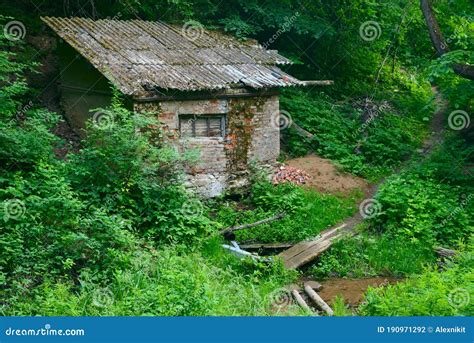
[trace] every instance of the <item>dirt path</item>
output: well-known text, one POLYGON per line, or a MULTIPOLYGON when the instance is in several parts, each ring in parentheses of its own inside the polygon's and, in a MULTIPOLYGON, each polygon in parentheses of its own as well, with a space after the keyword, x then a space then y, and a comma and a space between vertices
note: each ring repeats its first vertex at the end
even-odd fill
MULTIPOLYGON (((381 185, 386 181, 383 178, 379 183, 365 188, 366 199, 359 204, 359 211, 353 216, 320 233, 320 235, 311 241, 304 241, 297 244, 279 254, 282 259, 285 266, 290 269, 298 268, 315 259, 322 253, 328 249, 337 240, 341 239, 342 237, 356 234, 354 228, 366 219, 362 215, 376 210, 375 206, 379 206, 373 198, 381 185)), ((442 98, 439 92, 434 87, 433 89, 436 95, 435 101, 438 107, 434 115, 430 124, 431 135, 423 142, 422 148, 417 150, 417 154, 413 156, 394 171, 394 174, 398 174, 412 162, 417 157, 425 158, 429 156, 436 146, 442 142, 444 115, 448 105, 442 98)), ((310 156, 298 159, 298 165, 306 166, 305 159, 309 160, 308 164, 312 167, 308 171, 316 168, 313 164, 315 161, 313 156, 310 156)), ((351 180, 347 182, 354 184, 354 180, 349 179, 347 175, 342 176, 333 174, 334 175, 325 178, 333 181, 342 180, 351 180)), ((314 182, 318 182, 318 174, 313 175, 314 182)), ((325 167, 326 170, 336 170, 325 167)))

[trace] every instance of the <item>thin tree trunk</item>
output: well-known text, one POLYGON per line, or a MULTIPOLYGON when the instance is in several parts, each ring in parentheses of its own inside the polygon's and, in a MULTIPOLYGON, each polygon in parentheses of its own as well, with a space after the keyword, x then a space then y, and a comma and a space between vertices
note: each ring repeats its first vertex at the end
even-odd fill
MULTIPOLYGON (((433 11, 431 0, 420 0, 420 4, 428 29, 432 43, 438 55, 441 56, 446 53, 450 51, 446 41, 443 36, 436 18, 433 11)), ((474 66, 466 64, 454 64, 452 67, 454 72, 458 75, 462 77, 467 79, 474 80, 474 66)))
POLYGON ((439 25, 433 11, 431 0, 420 0, 421 7, 429 32, 432 43, 437 52, 438 56, 441 56, 447 52, 449 52, 449 48, 444 37, 441 32, 439 25))

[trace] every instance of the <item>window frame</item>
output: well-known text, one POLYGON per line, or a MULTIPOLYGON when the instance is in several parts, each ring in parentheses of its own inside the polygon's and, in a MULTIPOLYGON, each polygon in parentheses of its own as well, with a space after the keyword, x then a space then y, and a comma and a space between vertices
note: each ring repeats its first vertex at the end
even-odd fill
POLYGON ((214 114, 178 114, 178 120, 179 132, 181 137, 192 138, 225 138, 226 133, 226 129, 227 119, 226 113, 216 113, 214 114), (196 121, 200 119, 206 119, 206 136, 196 136, 196 121), (220 131, 219 135, 215 136, 210 136, 210 119, 220 119, 220 131), (192 120, 191 129, 191 135, 184 135, 182 131, 182 122, 187 120, 192 120))

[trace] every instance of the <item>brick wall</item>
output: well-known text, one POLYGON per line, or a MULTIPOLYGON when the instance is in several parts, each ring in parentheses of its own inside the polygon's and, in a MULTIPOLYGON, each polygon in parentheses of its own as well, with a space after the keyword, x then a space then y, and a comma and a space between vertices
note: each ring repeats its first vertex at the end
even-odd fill
POLYGON ((279 154, 279 134, 278 121, 279 101, 277 95, 270 96, 243 97, 219 99, 166 101, 143 103, 135 103, 135 111, 144 111, 156 113, 162 123, 168 139, 182 152, 192 152, 197 157, 195 163, 191 163, 186 170, 187 178, 186 183, 188 187, 193 189, 205 197, 212 197, 221 194, 225 189, 241 187, 246 184, 250 162, 263 167, 268 167, 274 164, 279 154), (187 114, 206 115, 226 113, 226 136, 222 138, 179 138, 179 114, 187 114))

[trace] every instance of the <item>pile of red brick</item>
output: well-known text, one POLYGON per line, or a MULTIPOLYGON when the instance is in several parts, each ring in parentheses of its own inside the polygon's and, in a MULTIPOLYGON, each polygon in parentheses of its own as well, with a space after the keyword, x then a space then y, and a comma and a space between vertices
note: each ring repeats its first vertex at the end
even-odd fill
POLYGON ((273 176, 273 183, 278 184, 288 182, 299 185, 304 184, 309 180, 310 176, 305 171, 292 167, 283 165, 283 166, 278 167, 278 169, 273 176))

